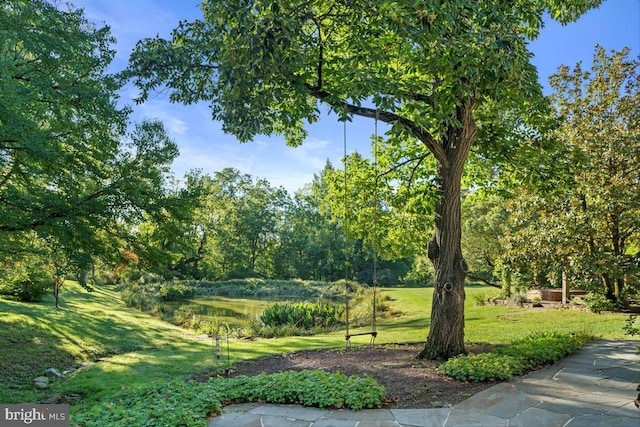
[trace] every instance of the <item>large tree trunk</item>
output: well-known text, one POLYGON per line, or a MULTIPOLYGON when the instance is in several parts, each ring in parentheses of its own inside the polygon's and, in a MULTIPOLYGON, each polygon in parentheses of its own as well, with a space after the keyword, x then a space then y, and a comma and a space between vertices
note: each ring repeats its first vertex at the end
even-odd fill
POLYGON ((606 298, 611 301, 614 301, 615 299, 614 284, 615 280, 609 276, 610 275, 606 273, 602 273, 601 275, 604 287, 604 293, 606 298))
POLYGON ((436 203, 434 236, 429 245, 429 257, 435 267, 434 286, 430 330, 425 347, 418 356, 420 358, 445 359, 465 352, 464 343, 464 306, 465 296, 464 283, 467 270, 467 265, 462 255, 461 242, 461 179, 464 165, 476 132, 476 127, 472 116, 473 103, 469 101, 458 107, 457 117, 463 127, 450 129, 443 144, 449 164, 438 166, 438 176, 440 183, 440 200, 436 203))

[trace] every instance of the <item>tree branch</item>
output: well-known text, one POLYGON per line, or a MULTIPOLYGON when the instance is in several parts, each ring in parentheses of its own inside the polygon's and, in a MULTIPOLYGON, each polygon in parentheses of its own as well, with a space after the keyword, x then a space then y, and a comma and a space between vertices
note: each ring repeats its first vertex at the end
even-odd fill
POLYGON ((343 101, 339 103, 328 101, 332 94, 320 88, 308 85, 306 86, 310 91, 311 95, 328 104, 337 109, 345 110, 350 113, 358 116, 376 119, 389 124, 399 124, 407 129, 425 145, 443 167, 449 167, 449 162, 443 148, 433 137, 430 133, 412 121, 405 118, 394 113, 366 107, 357 106, 343 101))
POLYGON ((501 286, 486 279, 479 276, 476 276, 471 273, 467 273, 467 279, 474 280, 476 280, 484 283, 487 285, 498 288, 501 288, 501 286))
POLYGON ((381 176, 385 176, 393 172, 401 167, 406 165, 414 161, 418 161, 418 165, 419 164, 428 156, 426 155, 421 155, 421 156, 409 158, 401 162, 394 165, 390 168, 383 172, 378 175, 381 176))

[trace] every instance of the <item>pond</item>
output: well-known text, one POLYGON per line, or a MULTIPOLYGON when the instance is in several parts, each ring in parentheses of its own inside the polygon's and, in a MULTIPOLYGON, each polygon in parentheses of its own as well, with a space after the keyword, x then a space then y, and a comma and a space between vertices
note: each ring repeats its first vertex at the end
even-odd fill
POLYGON ((283 298, 275 300, 266 298, 259 299, 234 298, 218 296, 207 296, 186 300, 185 303, 196 307, 195 313, 205 317, 210 317, 214 318, 221 324, 226 323, 230 325, 239 325, 246 321, 258 320, 265 309, 278 302, 285 302, 283 298))

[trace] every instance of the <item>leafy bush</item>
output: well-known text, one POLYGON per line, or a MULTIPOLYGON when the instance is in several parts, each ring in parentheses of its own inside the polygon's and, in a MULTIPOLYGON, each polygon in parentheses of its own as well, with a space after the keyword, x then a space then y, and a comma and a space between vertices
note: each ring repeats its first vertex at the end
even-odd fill
POLYGON ((508 346, 498 348, 489 353, 474 355, 465 355, 452 358, 440 365, 440 369, 450 376, 462 381, 472 381, 476 382, 500 380, 507 380, 514 376, 521 375, 528 371, 554 362, 568 355, 575 353, 583 344, 591 339, 591 337, 570 334, 547 333, 543 334, 536 334, 523 339, 514 341, 508 346))
POLYGON ((625 330, 625 335, 635 336, 636 335, 640 335, 640 324, 637 323, 637 315, 629 315, 629 316, 625 321, 625 325, 623 328, 624 332, 625 330))
POLYGON ((244 336, 252 337, 273 338, 278 338, 294 336, 311 336, 325 332, 326 330, 319 327, 314 327, 310 329, 299 328, 293 325, 285 325, 277 327, 268 327, 260 322, 254 321, 246 325, 242 332, 244 336))
POLYGON ((307 330, 316 328, 328 329, 339 324, 339 319, 342 314, 341 309, 333 305, 326 303, 309 303, 305 302, 295 303, 277 303, 265 310, 259 319, 268 327, 278 327, 290 325, 299 328, 307 330))
POLYGON ((198 325, 196 324, 198 320, 197 312, 199 311, 199 307, 195 305, 183 305, 176 309, 173 313, 172 323, 176 325, 184 327, 189 329, 191 328, 196 329, 198 325))
POLYGON ((118 283, 119 279, 118 275, 116 273, 109 271, 99 271, 94 274, 94 279, 97 284, 109 286, 114 285, 118 283))
POLYGON ((163 284, 160 288, 159 293, 159 297, 164 301, 175 301, 181 299, 193 297, 195 293, 195 289, 189 286, 187 286, 179 281, 174 280, 163 284))
POLYGON ((127 307, 132 307, 145 312, 150 312, 154 311, 158 304, 155 294, 154 289, 149 289, 142 285, 136 284, 130 284, 120 291, 120 297, 127 307))
POLYGON ((222 325, 221 324, 218 319, 213 318, 211 319, 198 319, 197 323, 194 328, 198 333, 202 334, 206 334, 210 336, 214 336, 218 335, 222 325))
POLYGON ((592 312, 596 313, 600 313, 603 311, 616 311, 616 306, 614 302, 607 299, 604 295, 592 293, 590 293, 585 296, 583 300, 588 309, 592 312))
POLYGON ((133 427, 138 426, 162 426, 177 425, 190 427, 195 426, 206 426, 207 417, 221 413, 222 403, 258 402, 299 404, 324 408, 348 408, 353 410, 380 407, 385 397, 385 390, 373 378, 354 376, 348 377, 341 373, 332 374, 319 370, 296 372, 289 371, 271 375, 263 374, 254 377, 240 376, 232 378, 213 378, 207 383, 185 382, 174 382, 162 384, 155 384, 121 391, 106 404, 94 406, 87 411, 73 416, 73 425, 88 426, 125 425, 133 427))
POLYGON ((41 301, 45 294, 52 289, 53 279, 51 275, 44 270, 37 268, 33 269, 19 268, 7 277, 3 278, 0 282, 0 294, 12 297, 20 301, 27 302, 34 302, 41 301))

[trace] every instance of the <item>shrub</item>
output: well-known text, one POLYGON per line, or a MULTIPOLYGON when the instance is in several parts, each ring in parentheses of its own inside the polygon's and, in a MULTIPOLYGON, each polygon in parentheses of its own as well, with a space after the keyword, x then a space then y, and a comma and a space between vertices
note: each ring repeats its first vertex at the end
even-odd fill
POLYGON ((193 297, 195 293, 195 289, 180 282, 174 279, 173 281, 167 282, 161 286, 158 294, 160 298, 164 301, 175 301, 181 299, 193 297))
POLYGON ((49 273, 41 269, 28 269, 21 268, 14 272, 10 276, 3 279, 0 283, 0 294, 9 296, 24 302, 34 302, 41 301, 45 294, 52 289, 53 279, 49 273))
POLYGON ((205 319, 198 321, 195 329, 198 333, 205 334, 212 336, 218 335, 220 330, 221 324, 217 319, 213 318, 214 319, 205 319))
POLYGON ((118 283, 119 279, 118 275, 113 272, 107 271, 99 271, 94 274, 93 278, 96 283, 100 285, 105 285, 110 286, 114 285, 118 283))
POLYGON ((472 296, 474 303, 477 306, 483 306, 486 304, 487 300, 487 298, 485 294, 483 294, 477 293, 472 296))
POLYGON ((153 291, 148 289, 141 285, 127 285, 120 293, 120 297, 127 307, 132 307, 145 312, 149 312, 154 311, 158 303, 153 291))
POLYGON ((527 297, 525 293, 514 293, 515 294, 512 294, 510 300, 511 298, 512 303, 516 304, 517 306, 522 307, 527 301, 527 297))
POLYGON ((625 335, 635 336, 636 335, 640 335, 640 324, 637 324, 636 319, 637 321, 637 315, 629 315, 629 316, 625 321, 625 325, 623 328, 624 332, 625 330, 625 335))
POLYGON ((595 313, 600 313, 603 311, 615 311, 616 307, 614 302, 607 299, 604 295, 592 293, 590 293, 585 296, 583 300, 585 304, 589 310, 595 313))
POLYGON ((259 322, 255 321, 248 323, 242 331, 244 336, 268 338, 279 338, 293 336, 312 336, 327 331, 319 327, 316 327, 309 329, 300 328, 293 325, 286 325, 275 327, 269 327, 259 322))
POLYGON ((176 309, 173 313, 173 318, 172 323, 179 326, 196 329, 198 325, 198 321, 197 312, 199 311, 199 307, 195 305, 183 305, 176 309))
POLYGON ((514 376, 521 375, 528 371, 554 362, 566 356, 574 353, 586 342, 592 339, 592 337, 570 334, 546 333, 544 334, 536 334, 523 339, 514 341, 508 346, 496 348, 493 352, 474 355, 465 355, 452 358, 440 365, 440 369, 450 376, 459 380, 480 382, 484 381, 507 380, 514 376))

